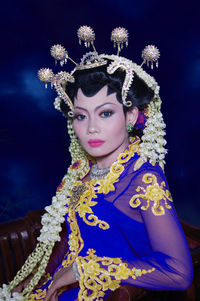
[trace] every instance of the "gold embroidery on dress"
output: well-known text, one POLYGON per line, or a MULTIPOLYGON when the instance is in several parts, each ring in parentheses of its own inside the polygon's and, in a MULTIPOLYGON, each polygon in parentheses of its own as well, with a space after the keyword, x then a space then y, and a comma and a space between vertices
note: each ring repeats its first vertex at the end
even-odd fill
POLYGON ((78 297, 78 300, 90 301, 95 300, 102 301, 105 294, 105 291, 109 289, 113 291, 119 287, 121 280, 127 279, 131 276, 134 280, 139 276, 155 271, 155 267, 148 270, 143 269, 129 268, 127 263, 122 262, 121 258, 99 257, 95 254, 96 251, 90 248, 87 253, 89 255, 84 257, 80 256, 76 259, 78 270, 80 275, 80 279, 79 283, 80 289, 78 297))
MULTIPOLYGON (((138 151, 139 147, 139 139, 132 138, 131 143, 124 153, 119 155, 118 161, 113 164, 109 173, 104 179, 96 180, 92 180, 83 184, 80 180, 75 182, 74 189, 75 193, 80 190, 82 192, 77 197, 75 202, 69 199, 68 202, 69 208, 68 221, 70 225, 71 232, 69 236, 69 248, 71 252, 68 256, 67 260, 64 261, 62 265, 65 267, 70 266, 74 261, 74 254, 78 255, 83 246, 83 241, 81 237, 79 228, 76 219, 75 213, 77 212, 82 219, 87 224, 91 226, 100 226, 98 227, 104 230, 111 228, 108 223, 99 219, 94 213, 91 208, 97 204, 95 200, 97 197, 96 193, 102 193, 106 194, 110 192, 115 190, 114 183, 118 182, 119 177, 124 170, 123 164, 127 162, 134 156, 136 151, 138 151), (81 185, 85 187, 76 190, 75 186, 76 187, 81 187, 81 185), (79 201, 76 200, 79 198, 79 201)), ((72 191, 71 198, 76 198, 72 191)))
MULTIPOLYGON (((69 252, 67 255, 66 259, 63 260, 58 270, 57 271, 61 270, 62 268, 66 268, 71 266, 84 246, 84 243, 80 233, 80 230, 76 219, 76 215, 74 209, 74 204, 72 204, 72 206, 68 208, 68 216, 67 218, 71 232, 68 237, 69 237, 69 242, 68 240, 69 248, 69 252)), ((43 300, 45 297, 47 293, 47 288, 43 289, 45 290, 40 289, 36 289, 35 292, 30 295, 28 299, 30 301, 43 300)), ((54 281, 50 281, 52 282, 48 285, 48 288, 50 288, 54 281)))
POLYGON ((88 183, 87 188, 80 197, 80 199, 78 203, 75 208, 75 210, 87 225, 93 226, 97 226, 98 225, 101 229, 105 230, 111 227, 109 225, 107 222, 101 220, 96 216, 91 208, 91 207, 96 205, 98 203, 93 199, 97 198, 94 187, 88 183))
MULTIPOLYGON (((84 190, 80 197, 80 199, 76 208, 76 212, 78 212, 80 217, 82 217, 85 223, 89 225, 94 226, 98 225, 102 229, 107 229, 110 227, 108 223, 99 219, 96 215, 93 214, 91 207, 97 204, 93 199, 97 198, 97 193, 107 194, 111 191, 115 191, 114 183, 118 182, 120 176, 124 170, 123 164, 127 163, 135 154, 139 149, 139 139, 132 138, 132 142, 129 146, 125 151, 125 152, 119 155, 117 162, 113 163, 110 171, 104 179, 95 179, 85 183, 87 189, 84 190)), ((74 185, 80 186, 82 182, 78 180, 74 185)))
POLYGON ((71 232, 68 237, 69 251, 70 251, 66 259, 64 259, 62 263, 60 268, 65 267, 65 268, 71 266, 81 250, 83 249, 84 243, 80 233, 80 230, 77 221, 74 209, 73 208, 69 208, 69 210, 67 220, 68 221, 71 232))
POLYGON ((124 167, 123 165, 129 161, 132 157, 134 157, 136 152, 139 153, 139 147, 140 139, 136 137, 136 138, 131 137, 130 140, 131 144, 129 146, 124 152, 125 153, 120 154, 117 161, 112 164, 110 171, 105 178, 101 179, 99 179, 91 180, 90 183, 95 187, 96 193, 100 193, 107 194, 111 191, 115 191, 115 188, 114 183, 118 182, 119 181, 119 177, 122 173, 124 171, 124 167))
MULTIPOLYGON (((92 211, 91 207, 96 205, 98 202, 91 200, 97 198, 96 194, 99 193, 107 194, 111 191, 115 191, 114 183, 119 182, 119 177, 124 170, 123 164, 127 163, 135 154, 137 151, 139 154, 139 148, 140 138, 130 138, 131 143, 124 153, 120 154, 117 161, 111 165, 111 169, 107 176, 103 179, 97 180, 92 180, 86 183, 84 183, 80 180, 76 182, 70 195, 65 196, 67 200, 66 205, 68 208, 67 214, 68 214, 67 220, 69 224, 70 231, 71 231, 68 237, 69 251, 65 256, 66 259, 63 260, 58 270, 71 266, 84 246, 84 244, 76 218, 76 213, 78 213, 80 217, 82 217, 85 223, 92 226, 97 226, 104 230, 110 228, 108 223, 99 219, 92 211)), ((116 280, 112 280, 108 273, 112 274, 116 269, 116 264, 121 265, 118 268, 119 274, 127 269, 124 270, 125 266, 117 258, 111 259, 112 258, 103 257, 104 266, 110 265, 110 272, 99 275, 99 280, 103 286, 103 290, 109 289, 114 290, 119 287, 120 279, 116 280)), ((87 283, 87 287, 91 286, 92 290, 94 285, 98 293, 98 298, 94 297, 97 293, 94 291, 90 297, 87 297, 87 291, 85 290, 80 300, 86 300, 90 301, 95 300, 104 300, 99 298, 104 296, 106 294, 100 289, 102 289, 100 284, 94 280, 88 278, 87 283)), ((47 291, 47 287, 44 290, 38 289, 29 296, 29 301, 41 300, 45 298, 47 291)), ((66 183, 64 178, 63 181, 57 190, 64 193, 66 183)), ((49 285, 49 288, 52 284, 52 281, 49 285)), ((116 277, 118 278, 116 271, 116 277)))
POLYGON ((140 199, 145 199, 146 201, 146 206, 142 204, 141 209, 143 210, 147 210, 150 206, 150 202, 153 202, 153 205, 151 209, 153 214, 156 215, 164 215, 165 213, 165 208, 160 203, 161 200, 164 200, 165 206, 167 209, 171 209, 172 207, 168 204, 168 200, 172 202, 172 198, 170 193, 169 190, 165 189, 166 185, 164 181, 161 182, 161 185, 158 184, 157 177, 151 173, 147 173, 143 176, 142 181, 147 184, 148 184, 152 183, 145 188, 140 186, 137 187, 136 191, 138 192, 143 191, 143 194, 137 194, 133 196, 129 202, 130 206, 134 208, 136 208, 141 205, 141 203, 142 203, 140 199))
POLYGON ((28 301, 31 301, 42 300, 46 297, 47 291, 47 289, 41 290, 43 289, 37 289, 35 292, 28 296, 28 301))

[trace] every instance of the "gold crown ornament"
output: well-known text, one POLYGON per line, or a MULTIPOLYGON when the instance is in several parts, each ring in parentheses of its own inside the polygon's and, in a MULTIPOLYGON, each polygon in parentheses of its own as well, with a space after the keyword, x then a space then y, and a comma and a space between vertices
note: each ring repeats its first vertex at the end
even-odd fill
MULTIPOLYGON (((54 58, 57 64, 59 60, 62 67, 66 63, 69 58, 75 65, 75 67, 70 74, 66 72, 60 72, 54 75, 52 70, 48 68, 43 68, 38 71, 38 76, 40 80, 46 83, 45 88, 49 81, 55 88, 59 97, 68 105, 71 111, 73 111, 73 106, 72 102, 62 87, 69 82, 74 82, 73 73, 77 70, 81 70, 99 67, 108 63, 108 60, 112 62, 107 66, 107 72, 110 74, 114 73, 117 69, 121 69, 125 71, 125 77, 121 93, 123 104, 128 107, 132 105, 131 101, 126 100, 128 92, 132 83, 135 73, 146 82, 147 85, 153 89, 155 93, 157 92, 156 88, 158 86, 154 78, 149 75, 139 66, 126 58, 119 56, 119 54, 122 49, 124 44, 128 47, 128 31, 122 27, 115 28, 111 34, 111 39, 114 43, 114 47, 118 46, 117 55, 98 54, 94 46, 95 34, 92 28, 88 26, 81 26, 77 32, 79 43, 84 42, 85 47, 90 47, 92 45, 93 51, 85 54, 82 58, 79 64, 69 57, 67 51, 63 46, 58 44, 51 47, 50 53, 54 58)), ((142 53, 143 62, 142 62, 141 66, 146 63, 151 63, 152 68, 155 61, 158 67, 158 60, 160 56, 159 50, 154 45, 150 45, 145 47, 142 53)))

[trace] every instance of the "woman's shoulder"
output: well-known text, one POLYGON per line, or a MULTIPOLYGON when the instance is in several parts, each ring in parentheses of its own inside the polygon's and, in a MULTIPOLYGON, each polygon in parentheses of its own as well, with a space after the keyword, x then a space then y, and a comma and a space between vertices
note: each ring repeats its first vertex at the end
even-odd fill
POLYGON ((130 176, 134 179, 135 178, 140 178, 147 173, 150 174, 151 174, 158 178, 158 179, 166 181, 166 185, 167 184, 166 177, 163 164, 158 163, 154 163, 156 164, 151 163, 151 160, 147 159, 144 160, 141 156, 139 152, 136 152, 129 162, 127 163, 129 164, 125 164, 125 171, 124 175, 130 176))
POLYGON ((133 208, 138 208, 144 211, 150 209, 154 215, 162 215, 165 213, 166 209, 170 209, 172 204, 172 197, 170 193, 168 184, 165 175, 163 168, 158 164, 154 164, 156 165, 151 164, 149 160, 143 163, 139 168, 135 168, 137 161, 141 156, 137 156, 136 160, 134 160, 129 168, 129 173, 130 179, 128 187, 128 191, 130 196, 129 205, 133 208))

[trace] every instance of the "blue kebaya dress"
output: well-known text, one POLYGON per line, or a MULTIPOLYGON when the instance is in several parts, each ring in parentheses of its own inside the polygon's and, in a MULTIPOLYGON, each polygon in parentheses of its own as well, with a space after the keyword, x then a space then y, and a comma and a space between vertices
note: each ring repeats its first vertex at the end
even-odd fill
MULTIPOLYGON (((68 253, 64 257, 61 264, 57 268, 55 272, 65 267, 69 267, 76 262, 80 277, 79 288, 61 291, 58 300, 105 300, 110 292, 125 284, 130 284, 136 286, 154 290, 171 290, 186 289, 192 282, 192 266, 190 254, 186 240, 175 210, 163 170, 159 165, 152 166, 148 161, 141 164, 138 146, 139 142, 136 138, 112 166, 110 172, 104 179, 85 182, 81 180, 76 181, 74 192, 70 196, 66 196, 66 204, 68 211, 65 217, 67 228, 68 253)), ((36 290, 29 296, 29 300, 43 300, 50 284, 53 280, 54 274, 52 274, 48 282, 36 290)))

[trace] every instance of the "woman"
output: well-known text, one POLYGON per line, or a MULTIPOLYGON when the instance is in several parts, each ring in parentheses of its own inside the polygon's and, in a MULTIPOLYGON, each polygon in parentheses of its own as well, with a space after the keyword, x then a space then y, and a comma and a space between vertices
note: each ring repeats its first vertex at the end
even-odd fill
MULTIPOLYGON (((84 56, 80 63, 71 74, 62 72, 54 76, 50 69, 42 69, 39 79, 52 82, 60 96, 54 105, 68 117, 68 129, 71 141, 72 164, 58 189, 57 193, 42 220, 43 226, 37 247, 8 288, 4 286, 4 294, 9 294, 21 282, 17 289, 18 293, 24 287, 23 295, 32 300, 104 300, 110 292, 122 285, 129 284, 151 289, 168 290, 185 290, 192 282, 192 267, 190 255, 184 234, 175 211, 163 170, 164 157, 165 153, 164 124, 160 110, 159 88, 156 82, 139 66, 124 58, 117 56, 99 55, 95 52, 84 56), (43 284, 36 287, 47 266, 55 241, 59 239, 60 225, 66 221, 67 230, 68 251, 61 262, 43 284), (78 282, 80 287, 68 290, 66 286, 78 282)), ((93 44, 94 37, 90 28, 84 27, 78 37, 93 44)), ((119 52, 121 43, 125 41, 126 32, 119 28, 114 33, 119 52), (120 40, 120 32, 124 38, 120 40)), ((60 44, 51 49, 54 57, 63 61, 60 44)), ((143 56, 147 62, 149 57, 147 49, 143 56)), ((12 296, 18 301, 19 294, 15 292, 12 296)))

